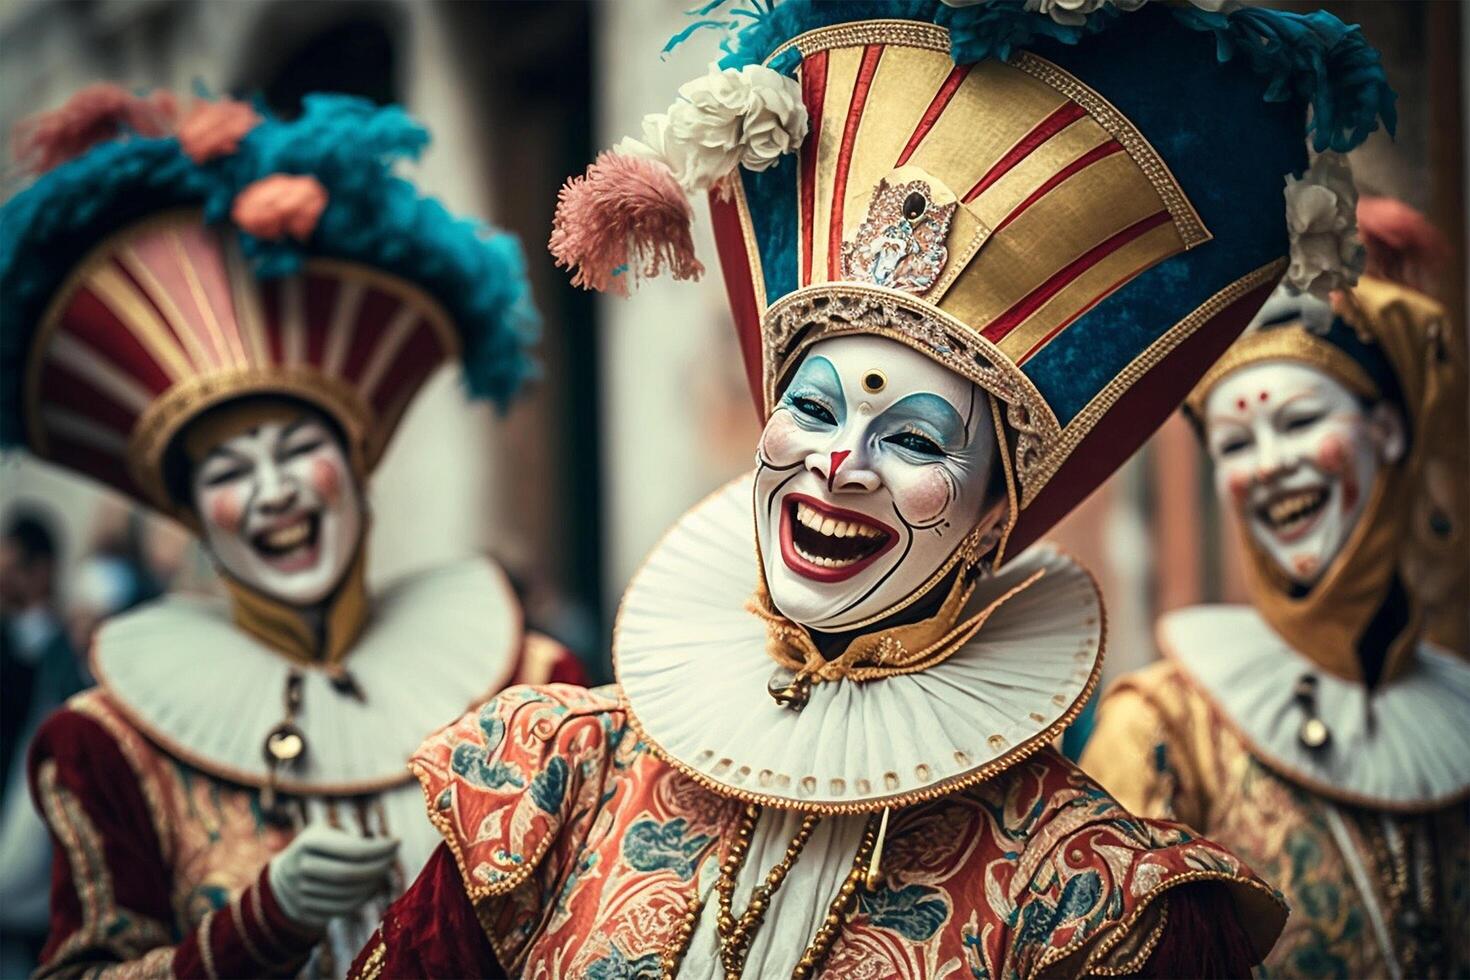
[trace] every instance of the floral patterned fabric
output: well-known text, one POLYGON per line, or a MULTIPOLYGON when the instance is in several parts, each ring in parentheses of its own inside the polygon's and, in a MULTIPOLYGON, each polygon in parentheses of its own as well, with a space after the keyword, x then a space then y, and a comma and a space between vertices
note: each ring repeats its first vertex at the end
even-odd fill
MULTIPOLYGON (((710 890, 745 804, 706 789, 661 760, 631 727, 615 690, 554 686, 513 688, 430 738, 413 760, 435 821, 455 859, 467 894, 502 966, 527 977, 658 977, 661 957, 696 898, 710 890)), ((1223 883, 1230 889, 1261 956, 1279 931, 1285 911, 1269 889, 1228 853, 1177 825, 1133 819, 1079 770, 1048 748, 979 787, 893 811, 884 852, 882 885, 862 895, 825 964, 825 976, 1018 978, 1102 968, 1125 972, 1142 966, 1167 926, 1166 892, 1196 883, 1223 883)), ((391 909, 384 931, 358 962, 395 976, 391 909)), ((394 907, 399 917, 411 912, 417 887, 394 907)))
POLYGON ((1385 939, 1404 977, 1470 976, 1470 947, 1463 924, 1470 921, 1470 805, 1465 802, 1425 814, 1396 814, 1334 803, 1281 777, 1254 757, 1235 730, 1177 664, 1166 660, 1120 682, 1103 701, 1096 730, 1082 759, 1083 766, 1135 813, 1184 822, 1220 841, 1280 888, 1293 911, 1284 932, 1258 974, 1267 977, 1389 977, 1384 948, 1385 939), (1355 881, 1354 862, 1373 885, 1372 910, 1355 881))

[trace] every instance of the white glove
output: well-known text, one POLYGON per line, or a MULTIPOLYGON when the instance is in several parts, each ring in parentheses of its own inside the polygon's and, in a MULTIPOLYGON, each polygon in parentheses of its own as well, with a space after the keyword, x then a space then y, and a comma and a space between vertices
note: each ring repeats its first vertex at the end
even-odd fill
POLYGON ((306 827, 268 865, 268 881, 281 910, 293 921, 311 928, 322 928, 332 918, 350 913, 385 887, 387 877, 396 857, 399 841, 393 838, 366 838, 323 824, 313 824, 306 827))

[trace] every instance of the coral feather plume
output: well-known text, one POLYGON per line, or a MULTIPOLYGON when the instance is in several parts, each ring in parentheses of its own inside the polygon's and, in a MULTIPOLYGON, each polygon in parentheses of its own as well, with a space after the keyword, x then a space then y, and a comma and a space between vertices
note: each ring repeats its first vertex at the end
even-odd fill
POLYGON ((1450 247, 1445 235, 1421 213, 1409 205, 1394 198, 1364 195, 1359 198, 1356 212, 1359 234, 1367 252, 1367 270, 1370 274, 1427 292, 1434 292, 1435 280, 1449 259, 1450 247))
POLYGON ((571 178, 560 190, 549 248, 558 266, 574 271, 572 283, 582 288, 627 295, 630 275, 656 276, 666 269, 677 279, 697 279, 704 269, 695 256, 691 232, 692 210, 689 200, 667 166, 657 161, 608 151, 601 154, 583 176, 571 178))
POLYGON ((14 158, 25 171, 39 175, 85 153, 94 146, 130 133, 144 137, 162 137, 172 132, 177 112, 177 103, 172 93, 160 89, 147 96, 140 96, 117 84, 99 83, 81 89, 58 109, 36 114, 19 122, 12 132, 14 158))

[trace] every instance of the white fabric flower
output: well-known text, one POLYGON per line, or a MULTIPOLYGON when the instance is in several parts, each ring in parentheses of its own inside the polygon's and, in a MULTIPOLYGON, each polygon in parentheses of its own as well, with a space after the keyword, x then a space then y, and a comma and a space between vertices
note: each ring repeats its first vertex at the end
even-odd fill
POLYGON ((1072 26, 1083 26, 1086 22, 1087 16, 1104 5, 1105 0, 1025 0, 1024 6, 1026 10, 1048 15, 1055 23, 1072 26))
POLYGON ((1286 217, 1290 240, 1290 260, 1285 282, 1292 289, 1326 299, 1333 290, 1352 286, 1356 283, 1365 263, 1365 251, 1357 234, 1356 217, 1357 193, 1347 158, 1340 153, 1326 152, 1317 156, 1302 178, 1287 177, 1285 191, 1286 217))
POLYGON ((784 154, 796 151, 807 134, 808 117, 797 82, 765 66, 751 65, 738 70, 713 68, 705 75, 679 88, 680 98, 665 112, 643 117, 642 139, 626 138, 615 147, 616 152, 663 161, 687 192, 706 191, 740 164, 753 171, 767 170, 784 154))

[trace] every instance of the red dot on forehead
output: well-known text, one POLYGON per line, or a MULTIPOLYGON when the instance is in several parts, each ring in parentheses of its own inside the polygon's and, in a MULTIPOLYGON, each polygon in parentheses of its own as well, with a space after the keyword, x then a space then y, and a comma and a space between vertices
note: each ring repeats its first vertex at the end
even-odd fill
POLYGON ((1243 412, 1247 406, 1247 401, 1243 398, 1239 398, 1236 402, 1236 406, 1238 410, 1243 412))
POLYGON ((1268 401, 1269 396, 1267 391, 1261 391, 1258 396, 1259 400, 1262 402, 1268 401))

